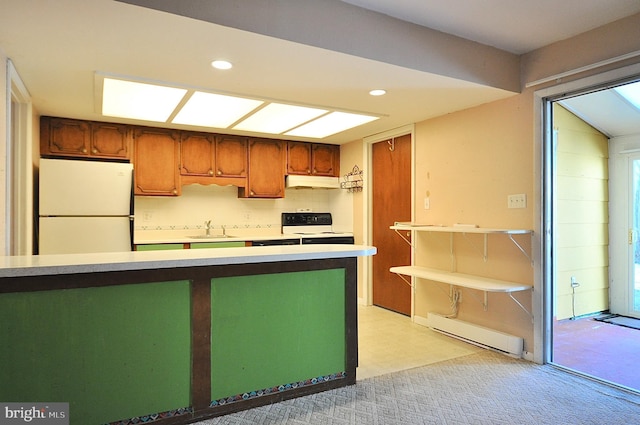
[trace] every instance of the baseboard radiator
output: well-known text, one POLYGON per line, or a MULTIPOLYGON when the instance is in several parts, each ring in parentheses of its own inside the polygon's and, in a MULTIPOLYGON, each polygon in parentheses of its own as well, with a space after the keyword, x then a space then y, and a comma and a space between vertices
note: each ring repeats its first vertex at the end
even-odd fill
POLYGON ((509 354, 513 356, 522 357, 523 349, 523 338, 511 335, 484 327, 456 319, 450 318, 434 313, 428 313, 428 326, 433 329, 440 332, 466 341, 474 344, 494 349, 509 354))

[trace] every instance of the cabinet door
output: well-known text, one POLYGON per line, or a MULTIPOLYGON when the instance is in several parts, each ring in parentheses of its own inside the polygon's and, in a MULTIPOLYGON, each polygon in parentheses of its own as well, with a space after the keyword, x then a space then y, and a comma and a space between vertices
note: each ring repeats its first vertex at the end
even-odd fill
POLYGON ((214 149, 215 145, 213 135, 202 133, 183 132, 181 135, 180 150, 181 163, 180 174, 186 176, 197 176, 212 177, 214 173, 214 149))
POLYGON ((176 196, 180 194, 178 167, 179 161, 179 137, 176 131, 157 129, 140 128, 135 130, 135 144, 134 165, 135 187, 134 194, 139 195, 162 196, 176 196))
POLYGON ((287 147, 287 170, 288 174, 301 175, 307 175, 311 174, 311 153, 312 151, 310 143, 298 142, 288 142, 287 147))
POLYGON ((247 177, 247 138, 222 135, 215 137, 215 164, 216 176, 221 177, 247 177))
POLYGON ((339 156, 340 148, 338 145, 316 144, 312 144, 312 174, 322 176, 332 176, 339 177, 339 156))
POLYGON ((47 154, 67 156, 89 156, 91 134, 90 129, 90 125, 88 122, 75 120, 44 117, 41 120, 41 154, 47 154))
POLYGON ((130 131, 127 126, 123 125, 107 123, 100 123, 96 122, 91 124, 92 134, 90 155, 95 157, 114 158, 119 158, 126 159, 130 157, 130 131))
POLYGON ((250 139, 249 144, 248 157, 249 161, 248 174, 248 181, 247 188, 239 193, 245 197, 268 198, 280 198, 284 197, 284 183, 285 175, 284 171, 285 157, 285 146, 284 142, 276 140, 260 139, 250 139))

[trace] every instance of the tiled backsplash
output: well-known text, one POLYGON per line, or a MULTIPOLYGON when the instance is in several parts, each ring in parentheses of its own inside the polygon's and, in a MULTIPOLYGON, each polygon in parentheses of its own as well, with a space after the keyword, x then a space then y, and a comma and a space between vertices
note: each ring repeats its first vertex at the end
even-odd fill
POLYGON ((224 226, 229 229, 238 228, 272 228, 279 231, 282 212, 293 212, 302 208, 309 208, 315 212, 332 212, 334 219, 334 231, 353 232, 352 213, 352 196, 344 190, 287 189, 284 199, 245 199, 237 197, 237 188, 232 186, 214 186, 190 185, 182 187, 182 195, 178 197, 148 197, 136 196, 134 208, 135 218, 135 227, 136 231, 153 230, 174 230, 203 229, 205 221, 211 220, 212 227, 219 229, 224 226))

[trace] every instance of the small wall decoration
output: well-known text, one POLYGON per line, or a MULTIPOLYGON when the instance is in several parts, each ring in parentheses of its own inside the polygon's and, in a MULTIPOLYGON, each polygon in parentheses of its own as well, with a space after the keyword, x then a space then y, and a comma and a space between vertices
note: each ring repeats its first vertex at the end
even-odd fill
POLYGON ((341 188, 347 190, 352 193, 355 192, 361 192, 363 188, 363 171, 359 169, 358 165, 354 165, 352 171, 343 176, 343 182, 341 182, 341 188))

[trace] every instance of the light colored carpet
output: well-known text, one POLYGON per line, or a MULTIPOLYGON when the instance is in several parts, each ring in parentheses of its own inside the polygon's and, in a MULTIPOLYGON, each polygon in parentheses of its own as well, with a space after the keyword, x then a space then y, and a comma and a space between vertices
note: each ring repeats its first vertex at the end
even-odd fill
POLYGON ((353 386, 325 392, 199 422, 200 425, 218 425, 331 424, 335 425, 352 424, 397 425, 416 424, 523 424, 548 425, 624 424, 638 423, 640 416, 640 395, 628 392, 582 378, 546 365, 542 366, 488 351, 478 353, 417 368, 365 379, 353 386))

